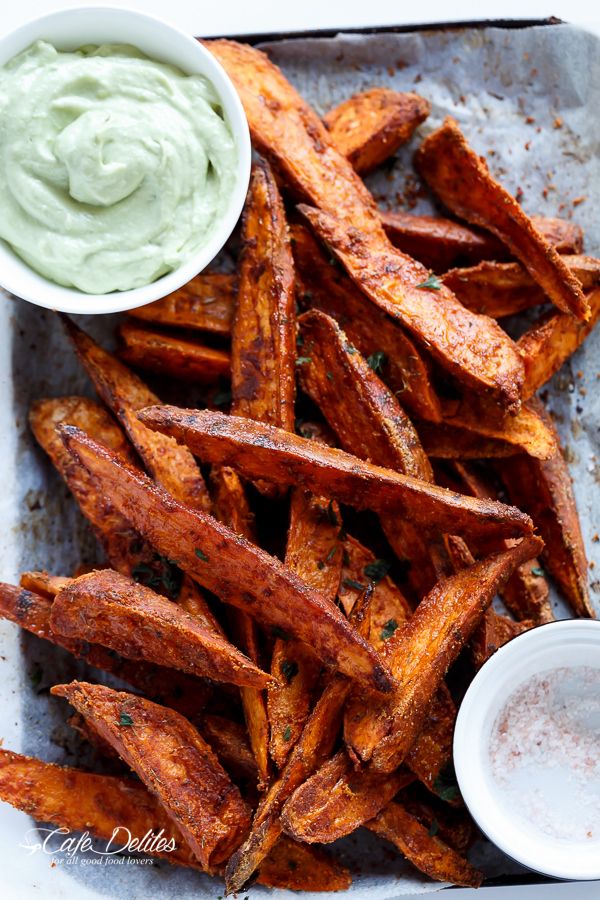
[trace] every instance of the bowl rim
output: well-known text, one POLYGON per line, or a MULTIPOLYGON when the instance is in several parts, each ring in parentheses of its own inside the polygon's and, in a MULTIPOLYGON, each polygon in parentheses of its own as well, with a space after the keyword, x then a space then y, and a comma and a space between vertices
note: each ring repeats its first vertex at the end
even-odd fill
MULTIPOLYGON (((0 239, 0 287, 16 297, 41 307, 73 314, 108 314, 137 308, 164 297, 186 284, 211 263, 227 241, 239 220, 246 198, 250 177, 252 152, 248 122, 238 93, 222 65, 199 40, 164 19, 127 7, 104 5, 90 6, 67 6, 44 15, 31 18, 0 38, 0 65, 4 65, 35 40, 43 39, 43 29, 48 26, 55 27, 70 18, 79 18, 89 25, 95 18, 110 16, 110 26, 115 28, 115 40, 135 45, 130 37, 117 35, 121 25, 143 20, 151 28, 168 31, 171 38, 196 56, 222 102, 225 115, 233 135, 238 157, 234 184, 228 206, 216 223, 213 235, 199 251, 175 269, 149 284, 123 291, 114 291, 103 294, 90 294, 76 288, 63 286, 41 275, 20 258, 4 240, 0 239), (22 46, 4 58, 4 47, 22 41, 22 46), (9 262, 9 272, 3 263, 9 262)), ((172 65, 178 65, 186 73, 191 66, 175 62, 176 51, 167 54, 172 65)))
MULTIPOLYGON (((497 702, 499 695, 503 703, 521 682, 517 680, 509 681, 506 692, 498 676, 515 668, 517 661, 527 658, 534 651, 536 643, 542 646, 556 644, 560 637, 561 646, 584 642, 600 645, 600 619, 562 619, 538 625, 520 634, 498 649, 486 662, 475 676, 463 697, 457 716, 453 740, 453 759, 458 785, 468 810, 483 833, 509 857, 529 869, 559 880, 578 881, 600 881, 600 861, 582 873, 573 862, 572 868, 553 862, 552 853, 547 849, 542 864, 539 864, 544 852, 540 850, 540 859, 529 856, 519 843, 519 830, 509 835, 503 828, 503 818, 479 791, 482 766, 479 761, 482 735, 486 714, 497 702)), ((565 841, 565 847, 582 846, 576 841, 565 841)), ((545 842, 540 831, 540 849, 545 842)))

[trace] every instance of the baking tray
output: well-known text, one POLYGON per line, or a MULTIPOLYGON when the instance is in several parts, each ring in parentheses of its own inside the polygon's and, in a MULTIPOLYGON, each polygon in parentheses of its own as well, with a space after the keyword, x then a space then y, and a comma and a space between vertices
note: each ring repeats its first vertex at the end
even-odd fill
MULTIPOLYGON (((600 84, 600 44, 596 38, 553 19, 529 22, 466 23, 416 28, 391 27, 356 31, 251 36, 252 43, 264 42, 272 57, 321 113, 355 91, 377 84, 419 90, 434 103, 428 129, 449 110, 461 119, 476 149, 495 151, 490 164, 512 191, 522 188, 525 208, 551 215, 585 194, 588 200, 576 208, 576 219, 585 227, 587 252, 600 253, 600 227, 593 214, 600 201, 598 170, 600 151, 592 132, 595 112, 590 84, 600 84), (539 187, 550 171, 553 188, 542 202, 539 187), (537 124, 525 123, 529 110, 547 108, 537 124), (473 97, 473 69, 481 72, 481 86, 473 97), (561 114, 563 127, 551 129, 552 117, 561 114), (543 127, 542 138, 536 141, 537 127, 543 127), (531 151, 523 148, 529 139, 534 145, 531 151)), ((26 423, 27 406, 36 397, 91 392, 51 313, 7 297, 0 305, 0 452, 4 467, 4 482, 0 502, 3 530, 0 534, 0 579, 14 582, 23 568, 45 567, 58 573, 71 572, 79 563, 95 561, 96 543, 58 476, 31 438, 26 423)), ((146 867, 125 862, 106 873, 103 866, 49 856, 35 849, 41 833, 27 816, 2 804, 0 811, 1 897, 29 899, 42 894, 55 898, 139 898, 158 893, 165 898, 216 898, 222 890, 221 883, 158 862, 146 867)), ((4 746, 54 762, 86 765, 98 762, 66 725, 66 704, 47 695, 50 684, 86 674, 86 666, 0 620, 0 697, 4 746)), ((600 514, 591 506, 600 476, 595 457, 600 414, 594 384, 600 339, 597 333, 554 380, 549 395, 576 478, 575 487, 590 559, 600 566, 600 556, 592 537, 600 528, 600 514)), ((438 890, 398 857, 391 859, 385 846, 363 832, 344 841, 338 850, 346 862, 360 865, 351 894, 381 900, 438 890)), ((381 202, 400 203, 428 212, 432 205, 407 175, 412 148, 403 148, 394 164, 368 180, 381 202)), ((542 885, 545 879, 526 872, 484 846, 480 848, 491 876, 481 894, 496 895, 493 885, 542 885)), ((82 326, 110 346, 116 317, 80 317, 82 326)), ((253 887, 242 895, 252 898, 297 896, 290 892, 253 887)), ((451 888, 456 897, 473 893, 451 888)), ((600 584, 592 581, 592 594, 596 597, 600 584)))

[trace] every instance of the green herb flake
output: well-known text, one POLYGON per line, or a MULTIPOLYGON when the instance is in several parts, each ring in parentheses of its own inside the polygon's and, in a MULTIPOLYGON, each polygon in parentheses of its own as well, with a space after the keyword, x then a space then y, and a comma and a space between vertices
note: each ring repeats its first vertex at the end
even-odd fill
POLYGON ((340 524, 337 518, 332 499, 330 501, 327 508, 327 514, 329 521, 332 525, 337 526, 340 524))
POLYGON ((175 561, 171 560, 165 556, 159 554, 158 559, 162 567, 162 571, 160 577, 166 592, 173 599, 177 599, 180 592, 183 579, 183 573, 175 561))
POLYGON ((441 290, 442 284, 438 278, 431 272, 427 279, 423 282, 415 286, 419 289, 434 290, 441 290))
POLYGON ((356 348, 351 343, 347 343, 344 347, 345 351, 350 355, 354 355, 358 352, 356 348))
POLYGON ((333 381, 334 379, 332 372, 328 371, 326 373, 327 380, 333 381))
POLYGON ((213 405, 218 406, 223 406, 231 403, 232 399, 232 394, 230 390, 224 390, 222 391, 217 391, 213 396, 212 401, 213 405))
POLYGON ((292 733, 292 731, 291 726, 287 725, 283 732, 283 740, 287 742, 291 739, 292 733))
POLYGON ((133 718, 127 713, 123 711, 120 713, 118 725, 123 726, 133 726, 134 722, 133 718))
POLYGON ((306 356, 300 356, 296 358, 295 363, 296 366, 300 366, 306 364, 310 364, 312 360, 311 357, 306 356))
POLYGON ((330 562, 333 558, 335 555, 337 551, 337 546, 335 545, 333 546, 332 546, 328 553, 326 557, 326 562, 330 562))
POLYGON ((146 586, 153 588, 159 587, 161 583, 161 579, 157 572, 153 570, 150 566, 144 563, 138 563, 132 570, 132 576, 133 580, 146 586))
POLYGON ((451 802, 459 798, 460 794, 454 770, 452 763, 448 763, 435 779, 433 785, 434 790, 441 799, 447 802, 451 802))
POLYGON ((383 559, 376 559, 364 567, 364 573, 370 581, 376 584, 389 573, 391 566, 387 560, 383 559))
POLYGON ((294 678, 298 673, 299 669, 298 664, 295 660, 289 660, 285 659, 281 664, 280 669, 281 673, 285 678, 288 684, 291 684, 294 678))
POLYGON ((392 618, 387 621, 384 625, 380 633, 380 637, 382 640, 386 640, 390 639, 398 628, 398 621, 392 618))
POLYGON ((195 553, 197 557, 201 560, 205 562, 209 562, 209 557, 200 549, 199 548, 195 548, 195 553))
POLYGON ((366 586, 359 582, 353 579, 349 578, 345 578, 342 583, 345 587, 356 590, 360 591, 364 591, 366 586))
POLYGON ((536 566, 537 567, 532 567, 531 572, 532 575, 540 577, 543 577, 545 573, 543 568, 536 566))
POLYGON ((434 818, 432 822, 428 831, 429 837, 433 837, 438 833, 439 829, 439 824, 436 818, 434 818))
POLYGON ((387 360, 387 357, 384 351, 378 350, 373 353, 367 357, 367 362, 372 371, 376 373, 381 373, 383 368, 387 360))

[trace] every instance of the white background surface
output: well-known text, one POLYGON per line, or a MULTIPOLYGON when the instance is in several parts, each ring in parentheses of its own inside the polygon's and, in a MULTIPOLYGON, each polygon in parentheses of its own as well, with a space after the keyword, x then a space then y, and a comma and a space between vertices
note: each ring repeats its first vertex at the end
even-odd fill
MULTIPOLYGON (((4 34, 31 18, 73 5, 99 6, 104 5, 131 7, 168 20, 179 27, 203 36, 261 33, 272 31, 299 31, 323 28, 356 28, 380 25, 421 24, 437 22, 470 21, 483 19, 542 18, 553 16, 584 25, 600 33, 600 3, 596 0, 474 0, 421 0, 416 5, 390 0, 297 0, 296 4, 288 0, 220 0, 207 3, 203 0, 131 0, 127 2, 82 0, 78 4, 55 0, 20 0, 3 4, 0 28, 4 34)), ((481 900, 600 900, 600 882, 577 885, 557 884, 530 887, 490 888, 482 892, 455 890, 438 895, 458 900, 470 900, 477 897, 481 900)), ((0 819, 0 841, 5 842, 14 828, 11 810, 3 809, 0 819)), ((23 865, 23 857, 12 862, 16 865, 23 865)), ((27 865, 32 867, 33 861, 29 858, 27 865)), ((34 888, 35 897, 41 894, 34 888)))

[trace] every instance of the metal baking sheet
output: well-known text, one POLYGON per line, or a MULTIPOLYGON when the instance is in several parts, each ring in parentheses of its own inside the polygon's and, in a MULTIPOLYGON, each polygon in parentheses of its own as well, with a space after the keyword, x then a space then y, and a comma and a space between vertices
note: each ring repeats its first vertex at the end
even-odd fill
MULTIPOLYGON (((600 83, 600 44, 597 38, 567 24, 519 28, 475 27, 269 41, 262 46, 321 114, 354 92, 378 85, 420 92, 432 102, 432 113, 410 146, 401 149, 393 163, 367 180, 382 206, 429 211, 434 207, 412 172, 411 156, 418 140, 450 113, 456 117, 476 149, 487 155, 492 170, 512 192, 521 192, 523 205, 530 212, 572 217, 586 229, 586 251, 599 255, 600 135, 597 126, 597 87, 600 83)), ((37 397, 92 392, 51 313, 6 296, 0 302, 0 452, 4 467, 0 502, 0 579, 15 582, 21 570, 45 567, 57 573, 70 573, 79 563, 95 560, 96 547, 88 528, 44 454, 35 446, 27 426, 27 406, 37 397)), ((81 857, 50 856, 36 849, 41 834, 27 816, 0 805, 0 854, 3 898, 47 896, 81 900, 148 897, 214 899, 223 893, 222 883, 163 863, 113 865, 111 873, 81 857)), ((56 762, 85 765, 96 762, 66 725, 66 703, 48 696, 48 685, 83 674, 86 669, 58 650, 0 620, 0 700, 3 746, 56 762)), ((600 480, 600 394, 598 390, 600 334, 594 334, 548 388, 548 404, 555 414, 572 472, 591 566, 599 566, 600 508, 594 506, 600 480)), ((352 895, 382 900, 440 889, 369 835, 360 831, 335 849, 355 872, 352 895)), ((478 847, 479 860, 491 878, 514 884, 543 879, 528 875, 488 845, 478 847)), ((81 317, 81 324, 106 343, 111 341, 116 317, 81 317)), ((297 896, 290 892, 253 887, 243 895, 252 898, 297 896)), ((597 603, 600 593, 600 576, 591 571, 592 599, 597 603)))

